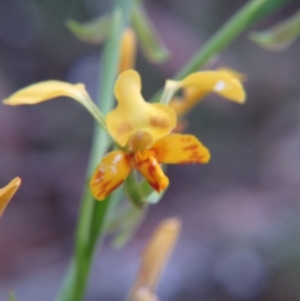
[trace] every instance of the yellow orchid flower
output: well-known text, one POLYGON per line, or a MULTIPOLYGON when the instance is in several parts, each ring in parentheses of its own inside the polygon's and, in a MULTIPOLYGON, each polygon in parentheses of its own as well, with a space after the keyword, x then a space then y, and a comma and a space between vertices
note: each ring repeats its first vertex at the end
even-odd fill
POLYGON ((20 186, 21 184, 21 179, 18 177, 16 177, 8 184, 4 187, 0 189, 0 217, 1 217, 8 204, 20 186))
POLYGON ((120 74, 125 71, 131 69, 133 69, 135 65, 136 51, 136 36, 134 31, 132 28, 129 28, 125 29, 122 36, 121 45, 120 59, 119 66, 119 74, 120 74))
POLYGON ((193 73, 189 75, 180 81, 168 80, 162 98, 162 102, 170 105, 176 112, 178 116, 185 115, 189 111, 208 94, 212 92, 219 94, 221 96, 238 103, 245 103, 245 92, 241 83, 245 77, 244 75, 227 68, 222 68, 215 71, 204 71, 193 73), (180 89, 183 89, 183 96, 173 98, 174 94, 180 89))
POLYGON ((143 98, 141 94, 141 80, 139 74, 133 70, 129 70, 122 73, 116 81, 114 92, 118 102, 117 107, 106 116, 106 123, 108 131, 114 140, 117 142, 121 149, 109 153, 105 156, 97 167, 91 179, 90 184, 91 190, 95 199, 102 200, 111 192, 123 183, 133 169, 137 169, 146 179, 149 183, 156 191, 161 192, 168 186, 169 182, 159 163, 172 164, 195 163, 207 163, 211 157, 208 149, 195 137, 191 135, 170 134, 176 125, 177 120, 176 115, 173 109, 167 105, 156 103, 147 103, 143 98))

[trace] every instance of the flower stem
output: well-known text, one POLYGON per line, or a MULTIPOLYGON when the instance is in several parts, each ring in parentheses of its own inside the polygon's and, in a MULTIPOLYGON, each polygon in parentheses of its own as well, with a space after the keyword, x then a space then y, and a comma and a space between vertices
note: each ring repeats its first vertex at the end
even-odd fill
MULTIPOLYGON (((76 238, 75 249, 75 256, 71 263, 61 290, 56 300, 59 301, 79 301, 83 299, 86 288, 91 265, 94 253, 98 242, 102 237, 107 215, 111 207, 117 202, 120 197, 120 191, 118 190, 111 194, 107 199, 102 202, 97 202, 92 198, 88 184, 86 185, 82 200, 79 217, 76 238)), ((105 114, 113 107, 114 100, 113 93, 113 88, 117 73, 119 58, 121 36, 131 11, 132 0, 116 0, 112 19, 110 36, 104 48, 102 72, 98 102, 101 111, 105 114)), ((98 127, 95 130, 89 165, 87 173, 87 181, 88 182, 92 172, 100 160, 105 154, 111 145, 110 139, 104 130, 98 127)))

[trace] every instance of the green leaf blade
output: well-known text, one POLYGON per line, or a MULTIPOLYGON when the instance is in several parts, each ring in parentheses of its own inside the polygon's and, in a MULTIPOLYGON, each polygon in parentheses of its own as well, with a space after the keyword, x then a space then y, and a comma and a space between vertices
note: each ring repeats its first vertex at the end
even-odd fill
POLYGON ((250 39, 258 45, 268 50, 277 51, 281 51, 285 50, 292 45, 295 40, 299 37, 300 33, 300 11, 295 14, 289 18, 272 27, 265 31, 261 32, 254 32, 250 34, 250 39))

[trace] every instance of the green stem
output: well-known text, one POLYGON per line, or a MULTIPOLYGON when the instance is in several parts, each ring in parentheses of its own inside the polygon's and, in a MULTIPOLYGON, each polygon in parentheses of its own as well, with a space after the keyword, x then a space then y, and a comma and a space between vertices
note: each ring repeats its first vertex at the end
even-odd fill
POLYGON ((241 9, 228 21, 218 30, 216 34, 212 36, 208 43, 205 44, 205 45, 190 61, 175 77, 176 79, 180 79, 186 76, 190 73, 198 70, 215 55, 220 52, 235 39, 238 35, 242 33, 246 27, 250 24, 253 18, 267 0, 252 0, 241 9))
MULTIPOLYGON (((224 49, 239 35, 248 27, 277 8, 290 1, 291 0, 252 0, 244 6, 220 28, 183 68, 175 75, 174 79, 181 79, 193 72, 197 71, 204 66, 207 62, 224 49)), ((151 102, 159 102, 162 91, 158 91, 151 100, 151 102)))
MULTIPOLYGON (((75 250, 75 258, 72 260, 61 291, 56 300, 59 301, 78 301, 82 300, 86 289, 90 268, 97 243, 102 237, 104 226, 105 228, 106 217, 109 212, 111 206, 119 199, 120 195, 118 190, 112 194, 102 202, 95 202, 91 195, 88 183, 86 185, 81 205, 76 238, 75 250)), ((130 14, 132 0, 116 0, 115 8, 113 14, 111 26, 111 34, 104 48, 101 87, 98 100, 100 109, 105 115, 113 106, 113 88, 117 73, 119 58, 121 36, 130 14)), ((87 174, 87 183, 96 166, 107 151, 111 144, 110 140, 105 131, 97 126, 95 131, 90 159, 87 174)))

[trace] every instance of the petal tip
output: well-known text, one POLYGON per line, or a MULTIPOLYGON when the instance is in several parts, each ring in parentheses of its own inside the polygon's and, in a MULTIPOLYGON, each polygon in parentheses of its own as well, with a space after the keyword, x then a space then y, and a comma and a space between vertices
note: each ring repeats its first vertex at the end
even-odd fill
POLYGON ((19 187, 20 187, 22 181, 20 177, 17 177, 13 179, 11 183, 13 187, 14 186, 18 188, 19 187))
POLYGON ((10 99, 12 98, 6 98, 2 100, 2 103, 5 105, 15 106, 17 104, 15 103, 10 99))
POLYGON ((172 217, 170 218, 169 218, 163 221, 164 226, 171 230, 179 230, 181 227, 182 223, 180 219, 181 218, 176 217, 172 217))
POLYGON ((209 163, 210 159, 211 159, 211 155, 209 150, 207 148, 207 152, 205 156, 203 156, 203 161, 201 163, 205 164, 209 163))
POLYGON ((115 95, 118 101, 121 97, 122 99, 122 94, 124 94, 124 89, 126 93, 127 87, 136 88, 140 91, 141 89, 141 80, 140 76, 138 72, 132 69, 130 69, 121 73, 117 79, 115 85, 114 92, 115 90, 115 95))

